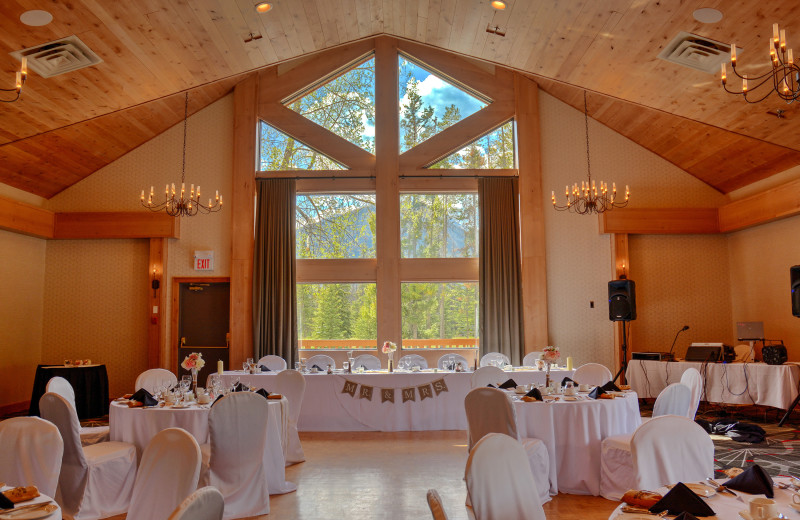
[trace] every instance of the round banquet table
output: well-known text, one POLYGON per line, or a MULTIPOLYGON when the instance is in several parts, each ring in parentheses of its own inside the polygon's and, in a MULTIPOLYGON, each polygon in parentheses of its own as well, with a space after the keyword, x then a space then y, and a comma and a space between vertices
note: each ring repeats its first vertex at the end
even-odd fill
MULTIPOLYGON (((150 440, 159 432, 170 427, 180 427, 192 434, 200 445, 210 443, 208 424, 210 405, 192 405, 187 408, 158 407, 154 408, 130 408, 125 404, 112 402, 109 414, 110 440, 132 443, 136 446, 139 459, 150 440)), ((269 417, 267 427, 267 445, 264 452, 264 462, 269 478, 269 494, 282 494, 296 490, 296 485, 285 480, 285 449, 284 440, 286 436, 288 423, 288 400, 284 397, 279 400, 268 399, 269 417)))
POLYGON ((550 473, 551 493, 562 493, 600 495, 600 473, 601 441, 609 436, 632 433, 641 423, 637 394, 633 392, 618 393, 615 399, 591 399, 581 392, 576 401, 566 401, 562 395, 556 400, 541 402, 522 402, 520 397, 509 392, 513 397, 518 432, 521 437, 538 438, 545 443, 550 459, 550 473))
MULTIPOLYGON (((43 494, 40 494, 40 496, 34 499, 16 504, 15 507, 21 507, 34 504, 52 502, 58 508, 45 518, 47 520, 62 520, 62 512, 60 508, 53 498, 43 494)), ((10 489, 14 486, 0 486, 0 491, 5 491, 10 489)), ((21 513, 18 515, 13 515, 7 518, 23 518, 25 515, 21 513)), ((11 509, 12 510, 5 510, 5 513, 11 513, 15 510, 11 509)), ((5 518, 4 514, 0 512, 0 518, 5 518)))

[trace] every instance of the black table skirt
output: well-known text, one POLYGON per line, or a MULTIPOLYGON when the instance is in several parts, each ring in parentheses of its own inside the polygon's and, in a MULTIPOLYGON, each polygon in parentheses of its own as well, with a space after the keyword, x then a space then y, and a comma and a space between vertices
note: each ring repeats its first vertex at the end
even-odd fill
POLYGON ((76 409, 79 419, 88 419, 101 417, 108 414, 109 408, 109 400, 108 379, 106 366, 102 364, 97 366, 79 367, 70 367, 46 365, 38 365, 35 376, 30 405, 29 416, 39 416, 39 400, 46 391, 46 385, 50 378, 60 376, 70 382, 75 392, 76 409))

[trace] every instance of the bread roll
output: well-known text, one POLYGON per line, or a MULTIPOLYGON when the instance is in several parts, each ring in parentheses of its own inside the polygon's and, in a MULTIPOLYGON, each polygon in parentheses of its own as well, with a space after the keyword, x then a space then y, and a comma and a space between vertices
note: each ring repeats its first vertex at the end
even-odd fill
POLYGON ((622 500, 626 503, 632 506, 648 509, 654 505, 663 498, 660 494, 649 491, 629 490, 622 496, 622 500))
POLYGON ((40 494, 36 486, 29 486, 25 487, 17 487, 3 492, 4 495, 15 504, 21 502, 33 499, 41 495, 40 494))

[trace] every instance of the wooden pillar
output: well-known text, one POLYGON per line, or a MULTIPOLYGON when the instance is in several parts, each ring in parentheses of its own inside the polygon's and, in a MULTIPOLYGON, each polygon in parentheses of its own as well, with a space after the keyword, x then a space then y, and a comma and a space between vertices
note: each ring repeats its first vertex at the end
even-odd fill
POLYGON ((148 368, 170 368, 168 356, 169 354, 166 343, 166 288, 168 257, 168 238, 149 238, 149 258, 148 271, 150 283, 148 302, 148 368), (153 289, 153 280, 158 281, 159 289, 153 289))
POLYGON ((233 192, 231 198, 230 209, 232 213, 230 307, 230 335, 229 360, 230 366, 240 366, 242 361, 253 355, 252 298, 253 257, 254 251, 254 213, 257 119, 256 120, 258 80, 255 74, 240 82, 234 89, 234 140, 233 163, 233 192))
MULTIPOLYGON (((628 234, 613 233, 611 242, 612 244, 612 257, 614 268, 614 279, 619 279, 623 276, 627 277, 630 271, 629 250, 628 234)), ((623 332, 622 327, 627 327, 627 322, 615 322, 614 331, 614 341, 615 373, 621 365, 622 357, 622 336, 623 332)), ((631 339, 628 335, 628 359, 630 359, 631 345, 631 339)), ((625 383, 625 374, 622 374, 620 382, 625 383)))
POLYGON ((520 221, 520 232, 525 348, 526 353, 540 350, 549 343, 548 322, 546 262, 546 248, 541 164, 539 107, 538 100, 538 84, 519 74, 514 74, 518 152, 520 221))

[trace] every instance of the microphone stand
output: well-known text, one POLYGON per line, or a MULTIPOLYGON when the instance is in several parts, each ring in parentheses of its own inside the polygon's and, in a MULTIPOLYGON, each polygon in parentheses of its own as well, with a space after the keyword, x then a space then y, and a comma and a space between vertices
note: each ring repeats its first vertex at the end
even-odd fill
POLYGON ((670 349, 668 353, 666 353, 666 354, 662 360, 663 361, 674 361, 674 357, 673 353, 672 353, 678 337, 680 333, 690 328, 687 326, 685 326, 679 330, 676 334, 670 349))

